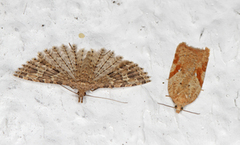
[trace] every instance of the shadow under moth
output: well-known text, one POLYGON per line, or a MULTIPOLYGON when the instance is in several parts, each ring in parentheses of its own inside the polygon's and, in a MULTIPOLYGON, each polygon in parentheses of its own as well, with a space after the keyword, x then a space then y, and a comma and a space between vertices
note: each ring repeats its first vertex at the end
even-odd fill
POLYGON ((198 96, 202 88, 203 83, 208 62, 208 58, 210 53, 210 51, 207 47, 204 49, 200 49, 188 46, 184 42, 179 44, 176 50, 175 55, 170 72, 168 82, 168 89, 169 95, 168 95, 173 101, 175 105, 176 112, 179 113, 182 109, 183 111, 183 107, 193 102, 198 96))
POLYGON ((78 98, 78 102, 83 102, 83 97, 86 96, 86 92, 90 90, 93 91, 99 88, 104 88, 127 87, 134 86, 144 84, 150 82, 149 76, 137 64, 127 60, 121 60, 124 59, 120 56, 115 56, 114 52, 103 48, 101 50, 97 51, 92 50, 88 51, 81 49, 77 51, 77 48, 74 44, 73 46, 69 44, 70 48, 64 45, 60 47, 54 47, 51 49, 47 49, 43 52, 39 52, 37 58, 34 58, 25 64, 15 72, 14 76, 24 79, 37 82, 57 84, 70 86, 73 89, 77 89, 78 98))

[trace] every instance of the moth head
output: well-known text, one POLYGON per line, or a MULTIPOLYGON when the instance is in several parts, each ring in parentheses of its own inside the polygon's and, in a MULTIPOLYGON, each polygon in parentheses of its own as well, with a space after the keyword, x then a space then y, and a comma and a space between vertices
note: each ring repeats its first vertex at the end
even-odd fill
POLYGON ((179 112, 183 110, 183 107, 180 105, 175 105, 176 112, 179 113, 181 113, 179 112))

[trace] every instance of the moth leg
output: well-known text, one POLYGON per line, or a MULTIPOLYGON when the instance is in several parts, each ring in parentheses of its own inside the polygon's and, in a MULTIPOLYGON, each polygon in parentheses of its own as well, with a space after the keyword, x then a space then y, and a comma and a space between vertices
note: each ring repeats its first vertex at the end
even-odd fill
POLYGON ((78 97, 78 102, 84 103, 83 102, 83 97, 81 96, 78 97))
POLYGON ((170 97, 170 95, 166 95, 166 97, 170 97))

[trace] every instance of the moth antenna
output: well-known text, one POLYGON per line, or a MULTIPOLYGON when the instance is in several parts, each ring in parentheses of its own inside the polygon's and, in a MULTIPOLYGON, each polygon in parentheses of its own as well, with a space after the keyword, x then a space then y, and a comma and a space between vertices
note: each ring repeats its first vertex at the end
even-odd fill
MULTIPOLYGON (((129 102, 124 102, 112 99, 108 98, 101 97, 88 95, 84 95, 86 96, 96 98, 104 99, 114 101, 120 103, 128 104, 127 103, 129 102)), ((62 85, 61 86, 70 91, 78 95, 79 94, 75 92, 62 85)))
POLYGON ((84 95, 86 96, 96 98, 109 100, 114 101, 120 103, 128 104, 127 103, 129 102, 124 102, 112 99, 108 98, 101 97, 89 95, 84 95))
POLYGON ((166 97, 170 97, 170 95, 166 95, 166 97))
POLYGON ((181 110, 183 111, 197 115, 200 115, 200 113, 198 113, 186 110, 181 110))
MULTIPOLYGON (((175 107, 161 103, 157 103, 160 105, 167 106, 165 107, 175 108, 175 107)), ((167 95, 166 94, 166 96, 167 96, 167 95)))
MULTIPOLYGON (((193 112, 186 110, 181 110, 183 111, 194 114, 199 115, 201 114, 199 113, 193 112)), ((175 108, 175 107, 161 103, 157 103, 160 105, 167 106, 165 107, 175 108)))
POLYGON ((72 92, 78 95, 79 94, 75 92, 62 85, 61 86, 63 87, 71 92, 72 92))

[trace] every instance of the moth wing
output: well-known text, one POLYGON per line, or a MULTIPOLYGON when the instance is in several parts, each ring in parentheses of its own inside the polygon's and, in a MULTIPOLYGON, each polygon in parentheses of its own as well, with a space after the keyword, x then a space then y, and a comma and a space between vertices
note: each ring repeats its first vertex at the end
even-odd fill
POLYGON ((123 61, 122 61, 110 72, 105 76, 98 80, 99 84, 100 84, 99 87, 104 88, 123 87, 127 87, 139 85, 144 84, 150 82, 150 77, 146 74, 148 73, 144 72, 142 68, 141 68, 136 64, 130 61, 125 60, 123 61))

